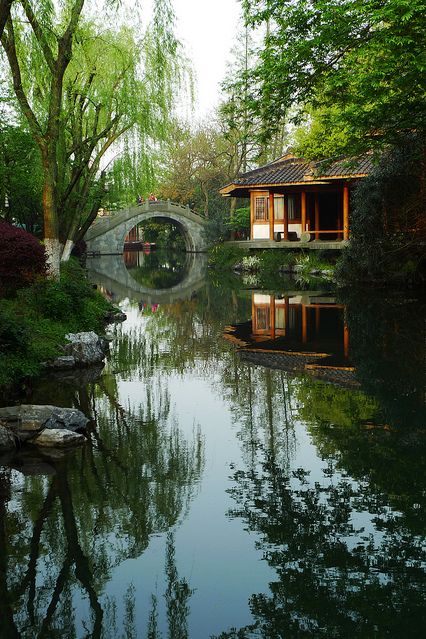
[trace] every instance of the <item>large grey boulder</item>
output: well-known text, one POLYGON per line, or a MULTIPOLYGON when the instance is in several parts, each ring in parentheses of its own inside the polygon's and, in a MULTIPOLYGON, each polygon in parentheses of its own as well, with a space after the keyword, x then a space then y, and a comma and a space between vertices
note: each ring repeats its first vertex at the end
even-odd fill
POLYGON ((85 437, 81 434, 60 428, 45 428, 31 443, 41 447, 62 448, 82 444, 85 442, 85 437))
POLYGON ((9 431, 13 437, 23 442, 34 439, 43 429, 62 429, 73 432, 81 432, 85 430, 88 422, 89 421, 81 411, 75 409, 58 407, 47 405, 22 405, 0 408, 0 426, 9 431))
POLYGON ((16 444, 15 438, 12 432, 8 429, 1 425, 0 426, 0 451, 5 451, 14 449, 16 444))
POLYGON ((67 334, 66 337, 69 343, 65 345, 65 354, 74 358, 76 366, 89 366, 103 361, 108 351, 109 347, 109 342, 92 331, 90 332, 84 332, 73 334, 67 334))

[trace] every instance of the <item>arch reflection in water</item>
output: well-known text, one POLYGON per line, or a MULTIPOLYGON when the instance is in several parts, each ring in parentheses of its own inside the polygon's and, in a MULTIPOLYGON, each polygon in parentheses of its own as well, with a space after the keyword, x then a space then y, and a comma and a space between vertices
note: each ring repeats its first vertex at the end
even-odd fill
POLYGON ((187 278, 191 263, 190 255, 182 252, 168 253, 161 250, 156 250, 152 251, 126 251, 123 256, 126 267, 135 281, 144 286, 150 289, 158 289, 162 290, 175 287, 187 278))
POLYGON ((168 254, 160 251, 156 251, 148 254, 141 252, 128 252, 121 255, 112 255, 90 258, 86 261, 90 279, 104 289, 112 292, 112 299, 116 301, 127 298, 154 304, 172 303, 176 301, 189 299, 205 285, 205 275, 206 259, 204 255, 187 253, 168 254))

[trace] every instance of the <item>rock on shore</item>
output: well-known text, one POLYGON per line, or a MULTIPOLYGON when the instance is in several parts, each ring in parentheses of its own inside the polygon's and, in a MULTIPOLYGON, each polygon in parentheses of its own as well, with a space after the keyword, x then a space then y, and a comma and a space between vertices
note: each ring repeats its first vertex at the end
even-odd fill
POLYGON ((10 450, 18 444, 26 442, 40 446, 64 447, 85 442, 84 432, 89 421, 81 411, 75 409, 58 407, 47 405, 20 405, 0 408, 0 450, 10 450))
POLYGON ((98 335, 92 331, 88 332, 72 333, 65 335, 68 342, 64 347, 64 354, 56 358, 52 361, 48 363, 48 367, 56 370, 60 370, 90 366, 102 362, 109 351, 109 343, 107 339, 98 335))

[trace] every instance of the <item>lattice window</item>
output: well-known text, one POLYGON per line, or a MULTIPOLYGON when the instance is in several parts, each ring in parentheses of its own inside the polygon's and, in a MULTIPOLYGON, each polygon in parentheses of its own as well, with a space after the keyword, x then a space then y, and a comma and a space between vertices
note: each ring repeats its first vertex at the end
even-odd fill
POLYGON ((269 330, 270 326, 270 307, 257 307, 256 310, 256 330, 258 331, 265 330, 269 330))
POLYGON ((255 216, 254 214, 255 221, 269 221, 268 210, 268 196, 259 196, 255 198, 255 216))
POLYGON ((283 220, 284 218, 284 196, 274 196, 274 219, 277 220, 283 220))
POLYGON ((288 195, 288 219, 293 221, 296 220, 300 220, 301 216, 301 198, 300 194, 288 195))

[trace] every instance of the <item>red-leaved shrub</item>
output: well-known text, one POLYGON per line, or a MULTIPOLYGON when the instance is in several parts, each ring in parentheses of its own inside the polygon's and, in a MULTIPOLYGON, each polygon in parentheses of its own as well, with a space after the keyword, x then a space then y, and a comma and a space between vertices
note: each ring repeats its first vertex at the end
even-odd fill
POLYGON ((0 295, 9 295, 16 290, 29 284, 39 275, 44 275, 46 272, 46 258, 44 249, 39 242, 33 235, 6 222, 0 220, 0 295))

